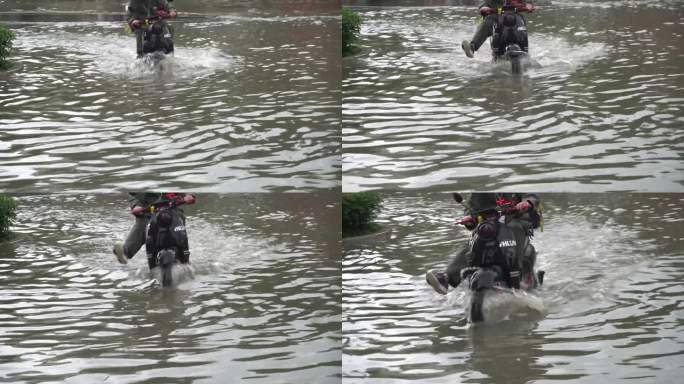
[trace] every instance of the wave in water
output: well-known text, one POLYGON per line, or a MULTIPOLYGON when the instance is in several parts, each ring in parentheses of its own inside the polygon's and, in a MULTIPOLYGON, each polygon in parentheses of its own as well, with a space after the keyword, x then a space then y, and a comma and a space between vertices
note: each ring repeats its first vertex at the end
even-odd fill
MULTIPOLYGON (((148 78, 152 75, 162 75, 171 79, 180 80, 190 80, 204 77, 220 71, 239 71, 240 57, 231 56, 217 48, 211 47, 189 47, 176 44, 174 56, 168 56, 158 65, 153 65, 143 60, 135 60, 135 36, 123 36, 113 31, 109 34, 79 30, 71 32, 62 29, 69 27, 73 27, 72 23, 61 23, 58 30, 54 26, 47 29, 38 31, 23 29, 19 31, 16 44, 17 48, 29 51, 35 48, 41 49, 49 47, 66 51, 70 57, 78 55, 83 59, 91 61, 95 69, 103 73, 130 80, 148 78)), ((98 28, 111 27, 110 23, 98 23, 98 28)))

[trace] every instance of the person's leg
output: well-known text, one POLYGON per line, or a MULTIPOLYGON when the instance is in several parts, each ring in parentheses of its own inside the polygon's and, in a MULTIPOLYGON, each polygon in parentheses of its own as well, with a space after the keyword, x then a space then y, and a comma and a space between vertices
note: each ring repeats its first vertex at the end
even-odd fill
POLYGON ((138 251, 145 242, 146 233, 145 232, 150 217, 144 216, 142 217, 136 217, 135 222, 123 244, 115 244, 114 246, 113 251, 120 263, 126 264, 128 259, 132 258, 138 251))
POLYGON ((178 257, 180 262, 184 264, 189 263, 189 259, 190 255, 188 238, 187 234, 187 230, 185 227, 186 223, 186 219, 184 213, 180 208, 176 212, 176 217, 174 227, 182 226, 183 230, 173 232, 176 237, 176 242, 180 251, 178 257))
POLYGON ((148 226, 146 234, 145 242, 146 254, 150 271, 157 265, 157 261, 156 256, 158 242, 159 230, 157 223, 156 217, 148 226))
POLYGON ((137 253, 145 242, 146 234, 146 228, 149 222, 150 218, 149 216, 136 217, 135 222, 128 235, 124 243, 123 247, 123 251, 126 257, 130 259, 137 253))
POLYGON ((467 243, 465 244, 450 261, 447 267, 446 271, 431 270, 426 273, 426 281, 435 291, 441 294, 445 294, 448 292, 449 286, 456 287, 460 282, 460 270, 468 265, 467 254, 469 250, 467 243))
POLYGON ((135 30, 136 44, 136 50, 138 58, 143 56, 143 32, 142 28, 139 28, 135 30))
POLYGON ((486 39, 492 35, 493 29, 497 19, 499 15, 488 15, 479 26, 471 42, 474 51, 478 50, 486 40, 486 39))
POLYGON ((447 267, 446 272, 448 282, 452 287, 456 287, 460 284, 461 280, 461 270, 468 266, 467 255, 469 249, 468 244, 465 244, 457 253, 452 259, 447 267))
POLYGON ((540 283, 538 275, 535 275, 535 264, 537 255, 536 250, 532 244, 528 242, 523 252, 522 259, 523 270, 522 271, 526 284, 532 287, 536 287, 540 283))
POLYGON ((469 57, 473 57, 473 53, 478 50, 488 37, 492 35, 493 28, 496 22, 498 15, 489 15, 484 18, 483 22, 479 25, 475 34, 470 42, 465 39, 462 43, 462 47, 465 53, 469 57))
POLYGON ((531 274, 534 273, 534 269, 536 260, 536 250, 532 244, 528 243, 523 253, 523 272, 531 274))

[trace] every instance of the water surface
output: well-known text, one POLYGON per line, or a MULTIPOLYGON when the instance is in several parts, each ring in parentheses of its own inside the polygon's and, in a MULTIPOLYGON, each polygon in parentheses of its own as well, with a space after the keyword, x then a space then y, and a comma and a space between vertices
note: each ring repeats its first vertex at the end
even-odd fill
POLYGON ((194 279, 185 271, 177 287, 163 289, 150 278, 143 250, 126 265, 119 265, 110 251, 112 244, 123 239, 133 221, 123 195, 56 195, 19 197, 19 215, 13 240, 0 243, 0 382, 12 383, 203 383, 229 382, 276 383, 314 382, 339 383, 341 367, 339 237, 339 207, 335 193, 301 195, 199 195, 197 205, 185 207, 194 279))
POLYGON ((545 229, 535 233, 533 242, 539 253, 538 266, 547 272, 544 285, 534 296, 543 303, 545 315, 507 320, 494 325, 470 326, 463 320, 467 295, 462 287, 452 290, 446 297, 436 293, 424 281, 425 270, 445 267, 449 257, 467 238, 468 232, 453 223, 463 212, 447 194, 412 196, 387 194, 378 221, 385 229, 376 235, 344 240, 343 279, 343 375, 345 383, 404 383, 410 381, 424 383, 519 383, 536 382, 611 383, 678 382, 684 371, 684 289, 681 283, 684 276, 684 194, 542 194, 545 205, 545 229))
MULTIPOLYGON (((535 64, 523 77, 512 77, 509 66, 491 63, 491 50, 487 41, 472 60, 464 56, 459 43, 473 36, 476 6, 408 7, 376 6, 391 2, 371 1, 352 1, 363 18, 361 53, 343 60, 343 190, 350 191, 369 189, 446 189, 455 183, 469 190, 493 190, 505 188, 552 191, 604 191, 609 190, 684 191, 684 130, 684 83, 682 34, 684 22, 681 3, 668 1, 554 2, 552 6, 540 4, 536 13, 528 16, 530 52, 535 64)), ((420 5, 444 4, 444 1, 412 1, 420 5)))
POLYGON ((176 54, 156 67, 135 60, 135 40, 124 32, 120 3, 78 2, 81 11, 74 10, 74 1, 0 1, 0 21, 16 33, 13 70, 0 75, 0 187, 12 191, 105 191, 133 189, 191 189, 199 191, 270 191, 327 189, 339 186, 340 171, 339 142, 340 101, 339 22, 328 6, 308 6, 297 1, 283 2, 258 9, 247 7, 241 2, 211 8, 206 2, 176 2, 181 17, 174 22, 176 54))

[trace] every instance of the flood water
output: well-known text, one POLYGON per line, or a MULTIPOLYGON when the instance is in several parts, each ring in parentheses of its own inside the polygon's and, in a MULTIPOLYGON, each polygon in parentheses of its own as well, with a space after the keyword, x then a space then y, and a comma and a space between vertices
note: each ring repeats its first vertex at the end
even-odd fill
POLYGON ((343 376, 348 383, 404 383, 408 381, 424 383, 543 383, 569 381, 576 383, 605 383, 678 382, 684 372, 684 288, 681 283, 684 276, 684 194, 541 194, 545 207, 545 227, 543 232, 536 231, 533 242, 539 254, 538 267, 546 271, 544 285, 534 296, 543 303, 545 315, 520 319, 515 318, 498 323, 472 326, 463 321, 466 293, 461 286, 445 296, 436 293, 424 281, 425 270, 445 267, 450 254, 467 239, 468 232, 453 223, 463 212, 447 193, 411 197, 387 194, 378 221, 385 228, 378 235, 344 239, 343 280, 343 376))
POLYGON ((320 194, 217 195, 200 194, 196 205, 185 207, 194 279, 187 273, 176 287, 162 289, 150 279, 143 250, 126 265, 119 265, 110 251, 112 244, 123 239, 133 221, 124 195, 67 195, 20 196, 15 238, 0 245, 0 383, 198 383, 234 382, 257 383, 339 383, 341 366, 339 205, 336 193, 320 194))
MULTIPOLYGON (((460 41, 473 38, 478 2, 468 6, 410 7, 377 6, 395 2, 369 1, 348 1, 363 17, 361 53, 343 59, 343 190, 350 191, 369 189, 446 189, 455 182, 467 189, 490 190, 507 187, 549 191, 604 191, 609 190, 684 191, 684 130, 684 82, 683 9, 678 1, 609 1, 593 2, 558 1, 538 5, 537 11, 527 17, 531 56, 535 64, 523 77, 514 77, 506 64, 492 64, 489 41, 469 60, 460 49, 460 41)), ((402 1, 417 5, 453 3, 453 1, 402 1)))
POLYGON ((0 1, 0 22, 16 32, 13 70, 0 74, 0 185, 11 186, 11 191, 105 191, 147 188, 222 192, 334 188, 340 185, 340 43, 339 20, 331 7, 299 1, 254 3, 251 7, 242 2, 175 1, 180 17, 172 23, 175 28, 175 55, 154 66, 135 59, 135 38, 124 33, 123 2, 61 1, 0 1))

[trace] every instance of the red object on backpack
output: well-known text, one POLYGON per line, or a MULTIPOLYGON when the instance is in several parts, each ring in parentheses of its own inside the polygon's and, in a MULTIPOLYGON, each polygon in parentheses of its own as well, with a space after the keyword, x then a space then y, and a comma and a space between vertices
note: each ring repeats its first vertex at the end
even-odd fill
POLYGON ((491 14, 496 14, 497 12, 497 10, 493 8, 487 7, 482 7, 478 10, 480 10, 480 14, 484 17, 485 17, 491 14))
POLYGON ((471 216, 467 216, 465 217, 464 217, 460 220, 456 222, 457 224, 467 226, 465 227, 474 226, 476 223, 475 218, 471 216))
POLYGON ((135 216, 140 216, 145 212, 145 208, 144 208, 140 206, 134 206, 131 211, 131 213, 135 216))

